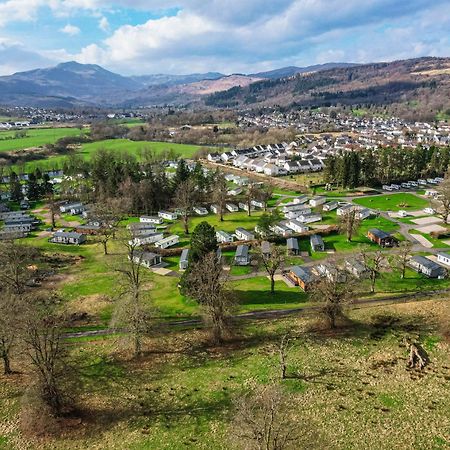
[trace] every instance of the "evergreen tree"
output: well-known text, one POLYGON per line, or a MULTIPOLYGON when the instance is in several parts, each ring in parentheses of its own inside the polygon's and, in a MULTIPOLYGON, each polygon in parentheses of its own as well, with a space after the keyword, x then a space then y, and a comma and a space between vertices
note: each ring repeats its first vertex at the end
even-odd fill
POLYGON ((30 175, 29 173, 26 189, 27 194, 27 198, 31 201, 35 201, 39 199, 40 195, 40 187, 38 183, 34 174, 35 173, 31 173, 30 175))
POLYGON ((196 262, 203 258, 207 254, 214 251, 217 251, 218 245, 215 228, 205 221, 203 221, 195 228, 192 234, 191 239, 191 248, 189 254, 189 263, 196 262))
POLYGON ((14 202, 20 202, 23 198, 22 188, 18 177, 16 173, 15 172, 11 172, 10 179, 10 192, 11 200, 14 202))

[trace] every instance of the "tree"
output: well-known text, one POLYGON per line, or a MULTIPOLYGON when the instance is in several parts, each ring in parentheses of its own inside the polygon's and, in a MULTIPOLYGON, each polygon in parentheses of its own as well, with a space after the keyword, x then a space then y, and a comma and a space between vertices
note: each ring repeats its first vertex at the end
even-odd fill
POLYGON ((35 263, 39 256, 38 250, 32 247, 20 244, 11 241, 0 243, 0 281, 1 286, 9 287, 17 294, 23 293, 26 285, 30 278, 33 270, 32 264, 35 263))
POLYGON ((205 221, 203 221, 195 228, 191 236, 191 246, 189 254, 189 259, 190 263, 199 261, 206 255, 211 252, 216 252, 218 248, 218 244, 216 235, 215 228, 205 221))
POLYGON ((252 201, 256 199, 257 198, 259 193, 259 189, 257 185, 250 181, 245 191, 244 195, 247 207, 247 212, 248 216, 251 216, 252 201))
POLYGON ((6 287, 0 290, 0 356, 3 361, 4 373, 6 375, 12 374, 10 359, 11 359, 11 354, 20 334, 21 319, 23 321, 24 307, 23 297, 14 293, 10 288, 6 287))
POLYGON ((280 212, 278 210, 274 210, 269 213, 264 212, 258 220, 257 227, 259 234, 263 236, 269 236, 272 232, 271 228, 282 219, 280 212))
POLYGON ((89 215, 100 223, 100 228, 97 233, 98 238, 103 247, 104 255, 108 255, 108 243, 115 235, 123 215, 121 201, 120 199, 108 199, 103 202, 95 204, 90 211, 89 215))
POLYGON ((351 242, 352 238, 358 231, 360 227, 361 222, 358 216, 358 212, 355 207, 350 210, 346 212, 340 216, 339 221, 339 228, 341 233, 345 233, 349 242, 351 242))
POLYGON ((213 202, 217 205, 218 209, 218 213, 221 223, 224 219, 224 215, 226 208, 226 204, 229 198, 228 193, 228 186, 226 181, 225 176, 222 172, 219 172, 214 176, 212 198, 213 202))
POLYGON ((331 329, 336 328, 336 322, 339 317, 343 317, 346 307, 354 301, 354 283, 351 278, 341 279, 341 275, 336 267, 328 276, 321 277, 318 281, 314 282, 311 288, 311 300, 319 304, 318 310, 321 315, 325 316, 331 329))
POLYGON ((436 189, 438 194, 436 198, 431 202, 433 207, 436 211, 436 212, 444 221, 447 225, 449 223, 450 207, 450 167, 445 176, 444 180, 436 189))
POLYGON ((187 180, 180 182, 175 192, 174 202, 176 207, 180 210, 184 227, 185 234, 189 234, 189 218, 192 213, 192 210, 196 202, 198 197, 198 193, 197 189, 196 184, 193 178, 188 178, 187 180))
POLYGON ((124 244, 127 250, 127 258, 116 270, 121 276, 121 292, 113 314, 112 325, 114 329, 125 329, 133 342, 134 356, 139 357, 142 353, 142 340, 149 327, 150 313, 143 300, 142 290, 143 278, 141 271, 144 252, 137 249, 133 241, 125 239, 124 244))
POLYGON ((64 320, 56 312, 59 300, 48 293, 43 293, 40 297, 30 299, 23 330, 23 338, 25 345, 25 351, 34 369, 36 389, 40 398, 56 417, 62 413, 65 398, 63 385, 63 381, 68 370, 66 363, 67 352, 64 345, 63 332, 64 320))
POLYGON ((287 378, 287 362, 288 356, 292 349, 291 340, 287 334, 284 334, 279 343, 278 348, 280 368, 280 375, 282 380, 287 378))
POLYGON ((285 260, 285 252, 279 247, 272 245, 270 249, 270 253, 265 253, 262 246, 257 247, 258 258, 261 262, 269 276, 271 289, 271 294, 275 294, 275 275, 277 271, 283 267, 285 260))
POLYGON ((264 205, 264 211, 267 211, 268 202, 272 197, 274 192, 274 188, 273 185, 269 184, 270 185, 265 185, 261 188, 259 189, 257 194, 258 196, 258 200, 262 201, 264 205))
POLYGON ((26 185, 27 198, 32 201, 38 200, 40 196, 40 188, 35 175, 36 174, 32 173, 28 175, 27 187, 26 185))
POLYGON ((361 253, 362 259, 365 265, 369 272, 370 285, 371 293, 375 293, 375 287, 376 281, 380 276, 385 258, 382 252, 379 250, 375 252, 371 252, 364 250, 361 253))
POLYGON ((197 301, 200 305, 204 322, 211 332, 211 339, 214 344, 219 344, 223 342, 230 329, 230 315, 234 302, 232 293, 227 286, 226 280, 224 276, 222 263, 214 251, 205 255, 199 260, 190 265, 190 269, 187 273, 187 295, 197 301))
POLYGON ((259 450, 282 450, 304 448, 310 448, 307 442, 311 440, 310 432, 305 432, 304 427, 300 428, 298 419, 294 413, 294 409, 279 387, 273 384, 265 386, 258 386, 246 395, 241 396, 235 401, 236 411, 233 423, 234 436, 240 448, 259 450))
POLYGON ((396 260, 397 266, 400 271, 400 275, 401 279, 404 279, 407 266, 412 248, 412 243, 409 241, 404 241, 399 244, 398 252, 396 256, 396 260))
POLYGON ((10 196, 12 201, 15 202, 20 202, 23 198, 22 187, 20 183, 20 181, 16 173, 15 172, 11 172, 10 177, 10 196))

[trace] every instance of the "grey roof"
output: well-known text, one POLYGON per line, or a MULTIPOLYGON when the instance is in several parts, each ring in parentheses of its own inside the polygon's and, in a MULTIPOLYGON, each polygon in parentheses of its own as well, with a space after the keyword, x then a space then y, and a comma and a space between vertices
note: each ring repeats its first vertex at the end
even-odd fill
POLYGON ((420 255, 415 256, 410 259, 412 260, 424 267, 426 267, 431 270, 445 270, 445 269, 435 262, 425 257, 420 255))
POLYGON ((292 249, 297 250, 299 249, 298 240, 295 238, 288 238, 287 241, 287 245, 288 249, 292 249))
POLYGON ((298 266, 294 266, 289 270, 293 273, 300 279, 304 281, 305 282, 309 282, 313 281, 313 276, 309 268, 305 267, 298 266))
POLYGON ((64 237, 68 238, 79 239, 84 236, 83 234, 75 232, 68 232, 58 231, 54 233, 54 237, 64 237))
POLYGON ((246 245, 239 245, 236 250, 236 252, 235 257, 246 258, 248 257, 249 249, 250 248, 246 245))
POLYGON ((445 258, 450 259, 450 253, 442 252, 438 252, 437 254, 439 257, 439 255, 444 257, 445 258))
POLYGON ((180 262, 184 262, 188 260, 189 250, 190 249, 183 249, 182 254, 181 252, 180 262))
POLYGON ((321 236, 319 235, 311 235, 310 237, 310 241, 311 245, 324 245, 324 242, 321 236))
POLYGON ((385 239, 390 237, 390 234, 384 231, 377 228, 373 228, 369 230, 369 234, 370 233, 380 239, 385 239))

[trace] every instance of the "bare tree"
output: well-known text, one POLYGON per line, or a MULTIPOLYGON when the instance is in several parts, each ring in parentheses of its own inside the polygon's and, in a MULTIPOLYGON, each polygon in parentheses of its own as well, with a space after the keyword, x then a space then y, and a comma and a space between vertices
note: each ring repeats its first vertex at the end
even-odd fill
POLYGON ((230 315, 234 302, 233 296, 227 285, 224 275, 222 263, 215 252, 210 252, 203 257, 197 262, 191 265, 190 269, 186 276, 186 291, 188 295, 196 300, 200 304, 205 324, 210 328, 212 341, 216 344, 222 343, 229 332, 230 326, 230 315))
POLYGON ((375 287, 376 281, 380 276, 382 272, 383 267, 385 260, 383 253, 379 250, 375 252, 371 252, 366 250, 362 250, 361 255, 363 261, 365 265, 369 272, 370 286, 371 293, 375 293, 375 287))
POLYGON ((10 288, 6 287, 0 290, 0 356, 3 360, 4 374, 8 375, 13 373, 11 366, 11 355, 20 335, 20 328, 24 315, 24 308, 23 297, 14 293, 10 288))
POLYGON ((336 328, 336 322, 339 317, 343 317, 345 310, 354 300, 355 295, 354 282, 351 277, 346 277, 345 281, 341 279, 337 271, 331 276, 327 276, 321 277, 318 281, 314 282, 311 288, 311 300, 319 304, 318 310, 320 314, 326 317, 330 328, 336 328))
POLYGON ((132 240, 123 242, 127 250, 127 259, 120 264, 115 270, 121 275, 121 290, 118 301, 116 305, 112 320, 112 328, 120 330, 125 329, 133 342, 134 356, 139 357, 142 353, 142 344, 143 338, 149 329, 150 316, 150 312, 144 301, 142 287, 144 280, 142 272, 142 260, 144 256, 144 252, 136 248, 136 244, 132 240))
POLYGON ((251 212, 252 202, 254 200, 258 197, 260 190, 257 184, 253 183, 254 182, 249 182, 244 194, 246 203, 248 210, 247 212, 248 216, 251 216, 251 212))
POLYGON ((0 288, 4 286, 8 286, 17 294, 23 293, 26 285, 30 278, 33 271, 31 266, 35 262, 39 255, 38 250, 32 247, 16 243, 12 241, 0 243, 0 288))
POLYGON ((340 216, 339 223, 339 229, 341 233, 345 233, 350 243, 354 235, 358 232, 361 222, 358 216, 358 212, 355 207, 351 210, 346 212, 340 216))
POLYGON ((282 450, 304 448, 311 448, 312 438, 306 427, 302 427, 294 413, 294 409, 280 388, 273 384, 265 386, 259 386, 246 395, 240 396, 236 401, 236 412, 232 427, 233 435, 239 447, 248 450, 282 450))
POLYGON ((263 202, 264 206, 264 211, 267 211, 268 203, 271 198, 272 198, 274 191, 274 187, 272 184, 268 184, 261 188, 258 193, 258 199, 263 202))
POLYGON ((284 251, 281 248, 271 244, 270 249, 270 253, 265 252, 262 246, 257 247, 258 258, 263 265, 270 278, 271 289, 271 293, 274 294, 275 292, 275 276, 277 271, 282 268, 285 262, 286 258, 284 251))
POLYGON ((181 211, 182 219, 184 227, 185 234, 189 234, 189 218, 192 213, 192 210, 195 204, 198 199, 198 192, 197 187, 195 182, 192 178, 188 178, 188 179, 180 183, 175 193, 174 202, 177 208, 181 211))
POLYGON ((217 205, 218 209, 218 213, 221 222, 224 221, 224 215, 226 208, 226 204, 229 198, 228 191, 228 187, 227 182, 223 173, 222 172, 218 172, 215 177, 212 195, 213 202, 217 205))
POLYGON ((436 188, 437 194, 436 198, 431 202, 432 206, 436 211, 436 214, 440 216, 444 221, 447 225, 449 223, 450 207, 450 167, 446 174, 443 182, 436 188))
POLYGON ((412 243, 411 242, 406 240, 400 243, 399 246, 398 252, 396 256, 396 260, 397 266, 400 271, 401 280, 405 278, 405 274, 411 251, 412 247, 412 243))
POLYGON ((287 362, 289 354, 293 347, 291 340, 286 333, 281 339, 278 346, 279 359, 280 367, 280 371, 281 379, 286 379, 287 375, 287 362))
POLYGON ((99 241, 103 245, 104 255, 108 255, 108 244, 110 240, 114 238, 118 228, 118 226, 123 216, 123 212, 120 199, 106 199, 106 200, 93 206, 93 207, 89 213, 89 217, 96 220, 101 224, 97 234, 99 241))
POLYGON ((56 309, 58 302, 57 298, 46 293, 40 297, 30 299, 26 318, 24 322, 23 333, 26 352, 34 369, 36 377, 36 385, 41 399, 51 410, 53 414, 60 415, 64 405, 63 381, 67 367, 65 363, 67 354, 63 342, 62 330, 64 322, 61 317, 56 314, 56 309))
POLYGON ((52 230, 56 228, 56 216, 59 215, 59 208, 55 200, 55 195, 53 191, 52 189, 52 191, 48 193, 47 198, 49 208, 51 224, 52 230))

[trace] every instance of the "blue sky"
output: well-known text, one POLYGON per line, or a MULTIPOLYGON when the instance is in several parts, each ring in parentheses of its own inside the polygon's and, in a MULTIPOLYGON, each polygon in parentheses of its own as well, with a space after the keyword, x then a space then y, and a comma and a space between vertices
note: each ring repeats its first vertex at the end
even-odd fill
POLYGON ((382 61, 422 56, 450 56, 450 0, 199 0, 0 0, 0 74, 49 66, 69 60, 99 64, 111 70, 124 74, 183 73, 218 71, 225 73, 262 71, 289 65, 303 66, 333 61, 360 62, 382 61))

